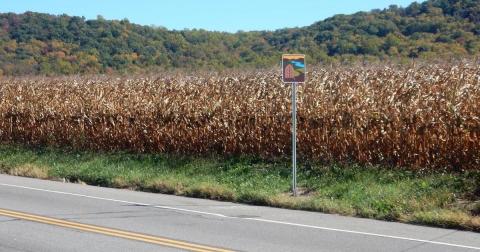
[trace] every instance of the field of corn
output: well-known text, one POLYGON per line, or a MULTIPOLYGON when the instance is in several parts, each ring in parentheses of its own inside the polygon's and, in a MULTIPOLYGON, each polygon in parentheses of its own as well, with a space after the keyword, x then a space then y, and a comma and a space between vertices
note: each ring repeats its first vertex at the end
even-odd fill
MULTIPOLYGON (((113 76, 27 77, 3 77, 0 81, 0 141, 4 143, 18 143, 30 145, 66 146, 78 149, 173 153, 204 155, 216 154, 227 155, 245 154, 266 157, 288 157, 291 150, 290 86, 281 83, 280 74, 274 71, 255 72, 251 71, 193 75, 173 73, 129 77, 113 76)), ((318 68, 307 74, 307 83, 298 87, 298 151, 300 159, 324 162, 348 162, 378 164, 398 167, 463 170, 480 169, 480 66, 473 64, 438 64, 429 66, 395 67, 364 67, 318 68)))

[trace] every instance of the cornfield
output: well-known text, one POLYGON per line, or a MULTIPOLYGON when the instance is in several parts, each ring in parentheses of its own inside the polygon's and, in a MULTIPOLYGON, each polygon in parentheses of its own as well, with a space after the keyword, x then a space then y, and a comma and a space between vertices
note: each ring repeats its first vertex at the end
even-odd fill
MULTIPOLYGON (((291 150, 290 86, 281 83, 279 72, 272 71, 251 72, 234 72, 209 75, 205 73, 194 75, 167 73, 159 75, 128 77, 114 76, 26 77, 6 78, 0 79, 0 140, 4 143, 18 143, 32 145, 66 146, 78 149, 102 150, 106 151, 119 150, 203 155, 208 154, 236 155, 243 154, 270 157, 288 156, 291 150)), ((298 87, 298 150, 300 158, 325 162, 350 162, 391 165, 396 167, 463 170, 480 168, 480 67, 472 64, 439 64, 429 66, 387 67, 318 68, 307 74, 307 83, 298 87)))

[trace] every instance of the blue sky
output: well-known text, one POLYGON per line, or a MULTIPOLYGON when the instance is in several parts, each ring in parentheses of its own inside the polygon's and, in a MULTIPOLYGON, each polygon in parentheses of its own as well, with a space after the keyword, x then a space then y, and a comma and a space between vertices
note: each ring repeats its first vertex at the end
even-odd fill
POLYGON ((382 9, 392 4, 396 4, 404 7, 413 2, 409 0, 340 0, 336 1, 326 0, 186 0, 137 0, 133 1, 121 0, 1 0, 0 12, 9 12, 22 13, 26 11, 45 12, 43 13, 83 16, 89 19, 95 19, 99 14, 108 19, 121 19, 126 18, 137 24, 162 26, 169 29, 200 28, 208 30, 235 32, 239 30, 247 31, 254 30, 273 30, 278 28, 304 26, 309 25, 316 21, 322 20, 335 14, 346 14, 378 8, 382 9))

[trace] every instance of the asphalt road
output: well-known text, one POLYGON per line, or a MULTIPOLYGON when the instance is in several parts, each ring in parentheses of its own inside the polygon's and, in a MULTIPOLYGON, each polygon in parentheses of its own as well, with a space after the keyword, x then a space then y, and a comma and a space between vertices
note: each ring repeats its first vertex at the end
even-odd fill
POLYGON ((0 175, 0 251, 204 251, 406 251, 480 251, 480 234, 476 233, 403 224, 301 211, 252 206, 206 200, 105 188, 0 175))

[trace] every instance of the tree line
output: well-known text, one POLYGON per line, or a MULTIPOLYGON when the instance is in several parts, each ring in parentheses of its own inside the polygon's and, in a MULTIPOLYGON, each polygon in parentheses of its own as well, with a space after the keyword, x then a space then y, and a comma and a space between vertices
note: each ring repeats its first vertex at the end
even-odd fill
POLYGON ((401 62, 411 59, 458 58, 480 54, 480 0, 430 0, 420 3, 414 3, 404 8, 393 5, 385 9, 360 12, 350 15, 337 15, 304 27, 279 29, 274 31, 261 31, 228 33, 224 32, 213 32, 200 29, 186 30, 169 30, 161 27, 143 26, 132 23, 128 20, 107 20, 100 16, 93 20, 87 20, 83 17, 26 12, 22 14, 8 13, 0 13, 0 75, 109 73, 114 72, 143 72, 158 69, 184 68, 193 69, 256 68, 278 65, 281 54, 289 52, 306 53, 309 64, 342 63, 361 61, 376 61, 393 60, 401 62))

